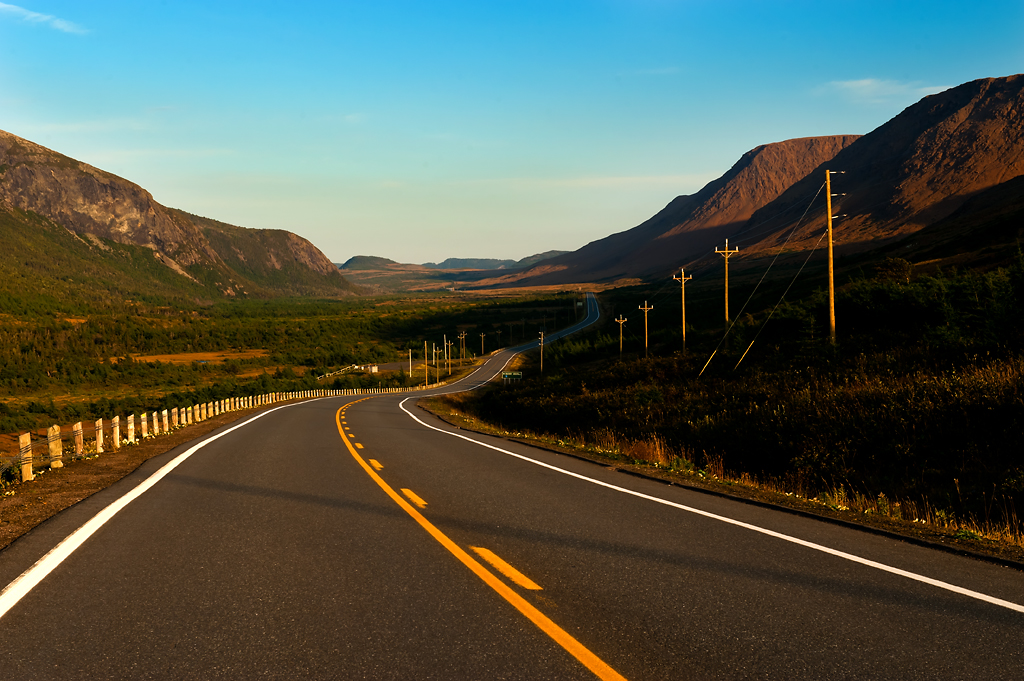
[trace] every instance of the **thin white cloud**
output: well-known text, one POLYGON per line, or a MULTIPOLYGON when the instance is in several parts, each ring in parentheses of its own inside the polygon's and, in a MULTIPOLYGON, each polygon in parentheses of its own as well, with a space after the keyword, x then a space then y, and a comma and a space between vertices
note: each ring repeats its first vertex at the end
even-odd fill
POLYGON ((942 85, 927 85, 919 81, 906 82, 869 78, 856 80, 840 81, 831 81, 821 88, 825 93, 837 93, 851 101, 868 104, 884 104, 899 100, 911 99, 915 100, 944 91, 952 86, 942 85))
POLYGON ((455 184, 473 184, 498 185, 518 189, 598 188, 669 187, 685 187, 705 183, 715 177, 710 174, 685 174, 682 175, 632 176, 590 176, 555 178, 534 177, 480 179, 454 183, 455 184))
POLYGON ((69 21, 64 20, 54 16, 35 12, 18 6, 0 2, 0 16, 12 16, 25 22, 37 24, 42 24, 59 31, 80 35, 88 33, 87 29, 79 26, 69 21))

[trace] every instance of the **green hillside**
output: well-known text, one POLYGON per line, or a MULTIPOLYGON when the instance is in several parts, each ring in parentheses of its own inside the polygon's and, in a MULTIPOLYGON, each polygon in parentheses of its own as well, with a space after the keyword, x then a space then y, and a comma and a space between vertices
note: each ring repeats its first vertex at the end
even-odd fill
POLYGON ((216 290, 184 277, 158 261, 150 249, 98 239, 91 241, 78 236, 38 215, 0 208, 0 313, 15 315, 57 313, 72 315, 100 310, 122 310, 137 301, 203 300, 216 295, 216 290))

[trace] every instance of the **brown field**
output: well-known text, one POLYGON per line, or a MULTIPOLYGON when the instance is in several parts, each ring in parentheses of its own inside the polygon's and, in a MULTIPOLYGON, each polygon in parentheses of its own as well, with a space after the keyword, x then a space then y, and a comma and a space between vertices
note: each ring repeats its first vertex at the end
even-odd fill
MULTIPOLYGON (((132 360, 146 362, 157 362, 175 364, 190 364, 194 362, 219 363, 234 359, 247 359, 260 358, 268 356, 268 351, 261 349, 251 349, 247 350, 230 350, 214 352, 203 352, 168 354, 146 355, 131 354, 132 360)), ((110 361, 116 361, 115 357, 110 361)))

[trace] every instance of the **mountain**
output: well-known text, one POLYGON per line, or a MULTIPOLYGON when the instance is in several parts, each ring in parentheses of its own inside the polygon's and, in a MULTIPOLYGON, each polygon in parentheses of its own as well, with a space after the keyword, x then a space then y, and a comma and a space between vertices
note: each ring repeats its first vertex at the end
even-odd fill
POLYGON ((475 259, 467 258, 449 258, 440 263, 426 263, 422 266, 433 269, 475 269, 480 270, 503 269, 511 269, 529 267, 544 260, 568 253, 564 251, 551 250, 546 252, 529 256, 520 260, 479 258, 475 259))
MULTIPOLYGON (((924 228, 941 223, 984 191, 1006 185, 997 195, 1010 202, 1017 184, 1006 183, 1024 173, 1024 75, 976 80, 925 98, 841 151, 826 164, 828 169, 844 173, 832 176, 832 193, 842 194, 832 212, 844 215, 833 226, 837 254, 849 254, 875 249, 912 236, 917 241, 935 239, 942 229, 925 232, 924 228)), ((827 167, 824 163, 753 215, 746 226, 734 233, 749 258, 772 255, 789 238, 786 248, 796 253, 814 246, 826 223, 822 188, 827 167), (798 219, 817 193, 819 197, 803 222, 798 219)), ((985 205, 976 205, 960 216, 957 229, 970 241, 968 217, 982 218, 985 205)))
MULTIPOLYGON (((162 281, 161 289, 169 293, 175 287, 183 295, 221 296, 328 295, 352 294, 356 289, 315 246, 300 236, 281 230, 252 230, 225 224, 162 206, 141 186, 0 130, 0 210, 10 243, 26 248, 41 241, 26 238, 15 225, 38 229, 59 253, 64 249, 70 261, 80 261, 74 250, 83 246, 109 258, 113 244, 125 247, 116 249, 118 257, 107 264, 116 271, 125 260, 123 289, 132 277, 152 277, 154 271, 145 263, 126 264, 140 258, 157 262, 177 276, 162 281), (61 227, 78 240, 68 241, 50 228, 61 227)), ((24 253, 26 259, 54 257, 53 253, 24 253)), ((145 281, 139 280, 138 288, 145 289, 145 281)))
POLYGON ((703 255, 744 226, 755 211, 775 199, 796 181, 855 141, 856 135, 841 135, 796 139, 759 146, 743 155, 729 171, 693 195, 679 196, 653 217, 636 227, 591 243, 574 252, 543 261, 525 272, 507 277, 503 282, 521 285, 540 285, 612 280, 668 273, 691 260, 703 255))

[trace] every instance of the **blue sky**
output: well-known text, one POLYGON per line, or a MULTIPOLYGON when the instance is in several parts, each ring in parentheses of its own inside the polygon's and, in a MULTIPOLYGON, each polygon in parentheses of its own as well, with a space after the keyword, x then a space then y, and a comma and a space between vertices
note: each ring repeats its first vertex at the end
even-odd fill
POLYGON ((404 262, 436 261, 448 257, 518 258, 549 249, 571 250, 647 219, 678 194, 691 193, 727 170, 743 152, 760 144, 803 136, 868 132, 925 95, 972 79, 1024 72, 1024 2, 780 2, 680 0, 273 2, 143 2, 20 0, 0 3, 0 128, 137 182, 166 205, 243 226, 286 229, 302 234, 338 263, 355 254, 380 255, 404 262))

